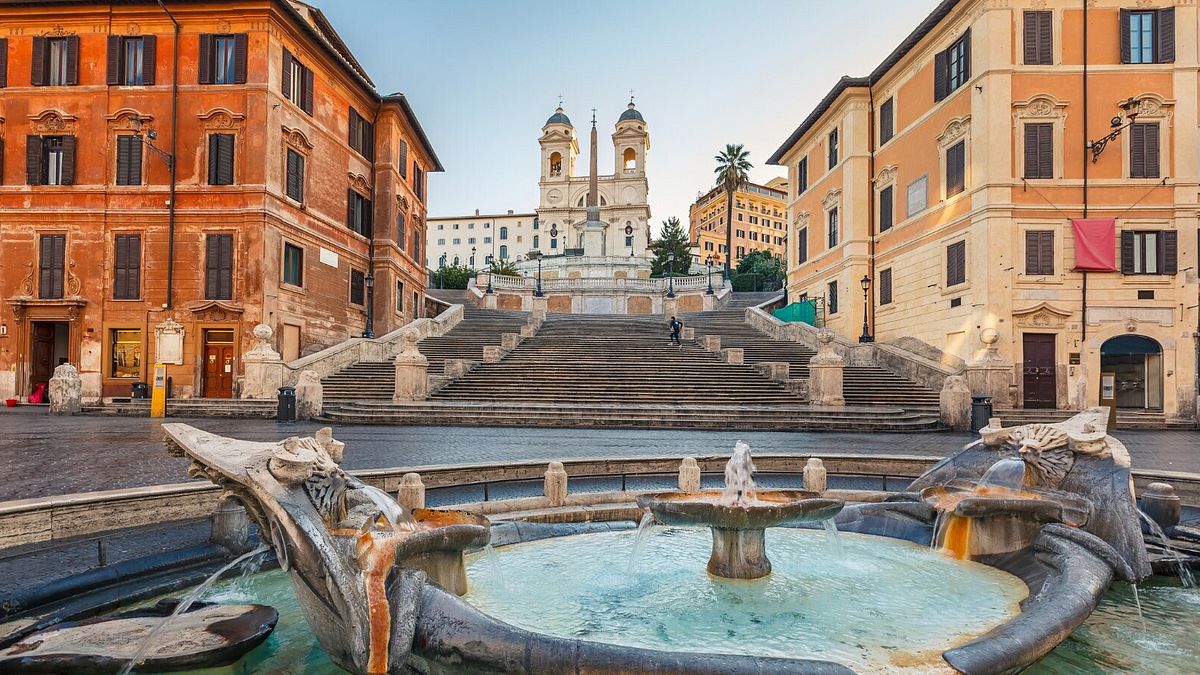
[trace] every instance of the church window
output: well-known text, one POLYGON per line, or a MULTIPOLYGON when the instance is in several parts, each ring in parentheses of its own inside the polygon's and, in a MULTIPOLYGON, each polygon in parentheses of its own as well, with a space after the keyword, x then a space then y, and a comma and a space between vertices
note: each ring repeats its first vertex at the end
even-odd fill
POLYGON ((562 157, 560 153, 555 152, 551 154, 549 162, 549 174, 552 176, 557 176, 561 175, 562 167, 562 157))
POLYGON ((453 265, 457 267, 460 263, 460 257, 456 255, 453 260, 453 265))
POLYGON ((631 236, 626 236, 625 239, 625 246, 632 248, 633 246, 633 237, 631 236))
POLYGON ((454 238, 453 240, 453 244, 456 245, 462 244, 461 243, 461 239, 459 238, 454 238))
POLYGON ((628 172, 636 169, 636 151, 632 148, 626 148, 623 154, 624 169, 628 172))

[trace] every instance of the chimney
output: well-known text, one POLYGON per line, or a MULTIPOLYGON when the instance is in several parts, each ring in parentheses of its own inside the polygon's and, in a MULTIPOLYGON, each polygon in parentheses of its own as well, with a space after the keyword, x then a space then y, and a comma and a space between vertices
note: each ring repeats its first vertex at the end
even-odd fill
POLYGON ((480 215, 480 211, 477 207, 477 209, 475 209, 475 216, 479 216, 480 215))

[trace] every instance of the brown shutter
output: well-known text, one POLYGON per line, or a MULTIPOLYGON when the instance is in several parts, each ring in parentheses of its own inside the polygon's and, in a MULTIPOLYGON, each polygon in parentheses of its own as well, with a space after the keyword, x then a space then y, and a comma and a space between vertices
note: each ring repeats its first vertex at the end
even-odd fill
POLYGON ((1050 275, 1054 274, 1054 239, 1053 232, 1046 231, 1040 233, 1038 249, 1039 249, 1040 266, 1041 274, 1050 275))
POLYGON ((346 224, 349 229, 354 230, 355 196, 356 193, 351 189, 348 188, 347 193, 347 213, 346 224))
POLYGON ((139 297, 140 275, 140 235, 116 235, 114 249, 115 256, 114 271, 114 299, 135 299, 139 297))
POLYGON ((208 234, 206 242, 206 278, 205 287, 206 299, 228 300, 232 298, 232 235, 222 234, 208 234))
POLYGON ((130 166, 130 141, 133 136, 123 135, 117 137, 117 152, 116 185, 127 185, 131 184, 129 180, 130 166))
POLYGON ((1049 123, 1044 123, 1039 125, 1038 132, 1038 168, 1040 177, 1049 179, 1054 178, 1053 163, 1053 124, 1049 123))
POLYGON ((313 111, 313 71, 307 67, 303 67, 301 71, 303 75, 302 88, 302 95, 301 108, 307 113, 312 115, 313 111))
POLYGON ((1120 242, 1121 272, 1124 274, 1134 274, 1134 231, 1122 231, 1120 242))
POLYGON ((285 48, 283 52, 281 81, 282 83, 282 91, 285 98, 290 98, 291 82, 291 66, 292 56, 289 50, 285 48))
POLYGON ((1039 53, 1040 59, 1039 63, 1048 65, 1053 63, 1053 26, 1052 28, 1053 14, 1051 11, 1040 11, 1038 18, 1038 35, 1037 46, 1039 53))
POLYGON ((1035 231, 1027 231, 1025 234, 1025 251, 1026 255, 1025 268, 1025 274, 1030 275, 1040 274, 1039 243, 1039 233, 1035 231))
POLYGON ((945 50, 935 54, 934 65, 934 102, 943 100, 948 95, 948 54, 945 50))
POLYGON ((234 173, 235 161, 235 147, 236 137, 232 134, 220 134, 218 137, 218 175, 221 180, 221 184, 232 185, 235 181, 234 173))
POLYGON ((891 304, 892 300, 892 269, 881 270, 879 277, 879 303, 882 305, 891 304))
POLYGON ((361 148, 357 147, 357 142, 356 133, 359 120, 359 116, 355 109, 351 107, 349 111, 348 138, 348 142, 351 148, 361 152, 361 148))
POLYGON ((65 235, 41 235, 40 240, 39 263, 39 286, 38 293, 40 298, 49 299, 62 298, 64 294, 63 283, 64 279, 65 241, 65 235))
POLYGON ((221 266, 220 287, 221 295, 222 299, 232 299, 232 289, 233 259, 232 247, 233 239, 232 235, 221 235, 221 253, 220 262, 221 266))
POLYGON ((239 33, 234 36, 234 84, 245 84, 247 80, 247 68, 248 36, 244 33, 239 33))
POLYGON ((0 88, 7 87, 8 48, 8 42, 6 38, 0 38, 0 88))
POLYGON ((206 239, 206 250, 205 267, 206 271, 205 282, 205 299, 217 299, 218 287, 219 249, 219 244, 217 241, 217 235, 209 234, 206 239))
POLYGON ((1156 63, 1171 63, 1175 61, 1175 12, 1174 7, 1160 9, 1155 12, 1155 29, 1157 42, 1156 47, 1156 63))
POLYGON ((125 239, 125 235, 116 235, 114 238, 114 266, 113 295, 114 299, 126 299, 127 273, 127 255, 125 239))
POLYGON ((31 56, 31 85, 36 86, 42 86, 46 85, 46 70, 45 66, 47 47, 47 41, 45 37, 39 36, 33 37, 33 46, 31 56))
POLYGON ((880 191, 879 224, 878 228, 880 232, 888 230, 893 226, 893 209, 894 199, 892 186, 889 186, 880 191))
POLYGON ((408 145, 404 140, 400 140, 400 151, 399 166, 398 166, 401 177, 406 178, 408 177, 408 162, 407 158, 408 154, 408 145))
POLYGON ((143 54, 142 63, 143 85, 150 86, 156 84, 155 70, 156 72, 156 36, 148 35, 143 38, 143 54))
POLYGON ((1145 173, 1144 177, 1151 178, 1158 178, 1160 174, 1159 147, 1159 123, 1143 124, 1143 134, 1145 154, 1145 173))
POLYGON ((967 82, 971 77, 971 32, 969 27, 964 33, 962 38, 964 59, 963 74, 963 83, 967 82))
POLYGON ((1131 63, 1131 49, 1130 20, 1131 12, 1127 9, 1120 9, 1119 26, 1120 57, 1121 63, 1131 63))
POLYGON ((363 211, 362 218, 363 223, 362 234, 369 239, 373 239, 373 203, 369 200, 365 198, 362 202, 362 207, 363 211))
POLYGON ((1041 177, 1037 173, 1038 164, 1037 125, 1026 123, 1024 127, 1024 177, 1028 179, 1041 177))
POLYGON ((208 184, 213 185, 220 184, 218 164, 219 146, 220 134, 211 134, 208 138, 208 162, 208 184))
POLYGON ((1023 14, 1024 25, 1023 26, 1023 40, 1024 62, 1027 65, 1040 63, 1038 56, 1038 26, 1037 16, 1041 13, 1036 11, 1025 11, 1023 14))
POLYGON ((107 56, 106 60, 107 68, 107 77, 106 81, 108 85, 117 85, 124 84, 120 67, 121 37, 116 35, 109 35, 107 39, 107 56))
POLYGON ((880 109, 880 143, 881 145, 889 141, 894 136, 894 113, 893 109, 894 103, 894 99, 890 98, 883 103, 880 109))
POLYGON ((1159 248, 1160 274, 1169 275, 1175 275, 1178 271, 1178 235, 1176 230, 1164 230, 1159 233, 1159 248))
POLYGON ((27 138, 26 168, 28 185, 40 185, 42 172, 42 136, 30 135, 27 138))
POLYGON ((203 34, 199 36, 198 75, 198 84, 212 84, 212 57, 213 35, 209 34, 203 34))
POLYGON ((1129 129, 1130 149, 1130 177, 1135 178, 1144 177, 1146 172, 1145 161, 1145 130, 1144 125, 1135 123, 1130 125, 1129 129))
POLYGON ((66 85, 78 85, 79 41, 79 37, 75 35, 66 37, 67 53, 67 64, 66 85))
POLYGON ((76 136, 62 136, 62 185, 74 185, 76 150, 76 136))

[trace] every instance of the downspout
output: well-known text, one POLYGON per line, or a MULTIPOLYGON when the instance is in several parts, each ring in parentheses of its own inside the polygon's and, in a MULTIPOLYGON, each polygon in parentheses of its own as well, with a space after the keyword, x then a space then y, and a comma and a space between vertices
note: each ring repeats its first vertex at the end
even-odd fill
POLYGON ((179 90, 178 84, 179 60, 179 45, 181 30, 179 23, 161 0, 157 0, 159 6, 166 14, 174 26, 171 113, 171 143, 169 169, 168 234, 167 278, 166 283, 166 301, 164 307, 170 310, 173 306, 174 249, 175 241, 176 197, 177 133, 178 104, 179 90))
MULTIPOLYGON (((371 281, 367 285, 367 313, 364 337, 374 338, 375 291, 374 256, 375 223, 372 215, 372 221, 368 239, 368 267, 367 278, 371 281)), ((376 143, 375 145, 377 123, 383 103, 381 99, 377 104, 372 121, 372 134, 370 152, 371 173, 370 200, 373 212, 376 207, 378 173, 376 163, 376 143)), ((399 248, 403 251, 404 242, 398 242, 399 248)))
POLYGON ((868 191, 869 196, 868 225, 868 275, 870 279, 868 309, 868 317, 864 317, 870 328, 870 336, 874 339, 876 334, 875 329, 876 289, 875 232, 876 193, 874 188, 876 144, 876 113, 873 94, 873 82, 867 81, 869 101, 868 123, 869 139, 869 162, 868 191))
MULTIPOLYGON (((1086 219, 1089 213, 1089 162, 1090 138, 1088 128, 1088 0, 1082 0, 1083 18, 1082 89, 1082 130, 1084 142, 1084 151, 1082 155, 1082 216, 1086 219)), ((1087 288, 1088 274, 1086 270, 1081 272, 1082 276, 1081 301, 1082 312, 1081 329, 1081 352, 1086 350, 1087 320, 1087 288)))

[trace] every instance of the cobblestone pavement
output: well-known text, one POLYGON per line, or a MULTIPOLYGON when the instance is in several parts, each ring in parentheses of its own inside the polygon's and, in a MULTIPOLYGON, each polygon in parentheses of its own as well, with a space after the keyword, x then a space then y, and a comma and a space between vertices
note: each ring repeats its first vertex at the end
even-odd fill
MULTIPOLYGON (((675 456, 729 453, 737 439, 745 440, 758 453, 891 454, 943 456, 975 438, 969 434, 942 433, 910 434, 791 432, 726 432, 658 430, 577 430, 446 427, 343 426, 335 426, 335 437, 347 443, 345 466, 351 470, 445 464, 600 457, 675 456)), ((186 460, 169 456, 163 446, 159 420, 136 417, 50 417, 43 408, 0 409, 0 501, 187 481, 186 460)), ((1130 448, 1135 468, 1200 472, 1200 432, 1174 431, 1124 431, 1116 434, 1130 448)), ((222 435, 251 440, 277 440, 288 436, 312 434, 320 425, 309 423, 282 424, 267 420, 166 418, 168 422, 182 422, 222 435)))

